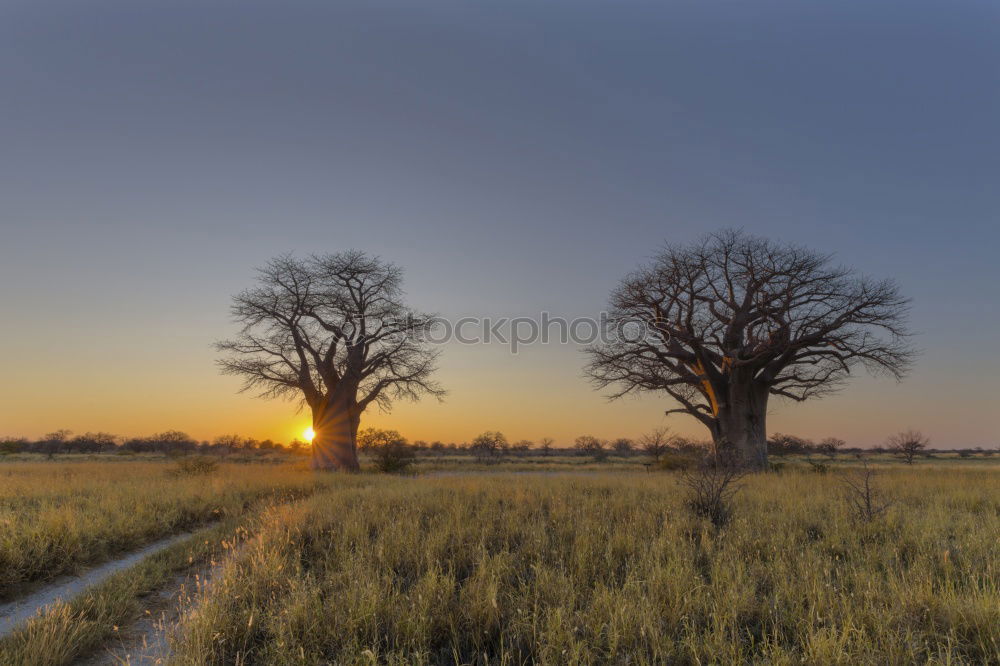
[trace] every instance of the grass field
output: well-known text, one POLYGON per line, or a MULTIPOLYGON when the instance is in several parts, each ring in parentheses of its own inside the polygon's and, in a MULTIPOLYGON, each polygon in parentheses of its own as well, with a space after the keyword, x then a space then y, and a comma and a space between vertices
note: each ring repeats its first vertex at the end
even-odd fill
POLYGON ((260 500, 271 497, 301 497, 325 482, 291 466, 225 465, 211 475, 178 474, 175 463, 155 462, 81 462, 15 462, 0 464, 0 599, 12 596, 28 583, 44 580, 102 560, 155 539, 239 514, 260 500))
MULTIPOLYGON (((183 614, 172 643, 175 664, 445 663, 449 664, 598 663, 1000 663, 1000 484, 996 465, 935 462, 911 467, 884 462, 876 482, 895 502, 885 514, 868 524, 851 516, 838 472, 818 474, 799 467, 743 479, 732 522, 720 529, 690 514, 676 473, 625 471, 507 475, 502 464, 482 473, 389 477, 370 474, 320 477, 322 487, 309 498, 248 511, 247 500, 265 487, 314 488, 316 477, 303 469, 274 465, 227 465, 205 479, 184 479, 166 473, 170 463, 126 463, 68 470, 75 486, 39 488, 41 476, 63 473, 63 463, 25 465, 5 479, 40 474, 21 488, 42 498, 23 506, 69 507, 108 533, 146 534, 132 526, 131 503, 140 494, 167 506, 169 497, 204 511, 213 503, 245 512, 240 548, 229 548, 219 577, 183 614), (100 493, 92 483, 108 474, 134 479, 89 502, 75 496, 100 493)), ((0 647, 1 663, 64 663, 94 647, 123 616, 126 603, 160 580, 153 570, 138 585, 125 578, 91 598, 60 606, 0 647), (79 624, 80 637, 55 642, 79 624)), ((184 558, 164 555, 162 567, 176 569, 184 558)), ((24 518, 17 529, 38 534, 33 522, 24 518)), ((17 495, 4 484, 5 503, 17 495)))

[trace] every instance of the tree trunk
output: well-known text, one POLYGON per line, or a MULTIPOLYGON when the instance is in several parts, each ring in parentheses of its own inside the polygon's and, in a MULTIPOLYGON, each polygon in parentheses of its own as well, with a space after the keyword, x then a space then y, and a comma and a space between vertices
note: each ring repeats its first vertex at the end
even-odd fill
POLYGON ((334 470, 346 472, 358 472, 360 468, 357 453, 357 432, 360 421, 360 411, 352 401, 341 399, 335 399, 313 408, 313 424, 314 438, 312 444, 312 468, 319 470, 334 470))
POLYGON ((768 464, 766 432, 766 416, 768 393, 767 389, 750 383, 732 383, 730 387, 728 400, 720 404, 716 420, 717 426, 713 436, 716 446, 727 448, 738 456, 739 464, 757 470, 766 469, 768 464))

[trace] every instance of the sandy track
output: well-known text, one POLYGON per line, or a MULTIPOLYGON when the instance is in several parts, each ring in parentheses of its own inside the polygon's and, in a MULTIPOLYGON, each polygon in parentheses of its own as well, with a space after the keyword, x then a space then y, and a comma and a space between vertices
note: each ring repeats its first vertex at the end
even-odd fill
POLYGON ((0 638, 8 636, 22 623, 57 601, 67 601, 82 593, 89 587, 102 582, 112 575, 136 564, 146 558, 192 536, 192 533, 183 533, 156 541, 117 559, 109 561, 91 569, 78 576, 63 576, 28 595, 0 605, 0 638))

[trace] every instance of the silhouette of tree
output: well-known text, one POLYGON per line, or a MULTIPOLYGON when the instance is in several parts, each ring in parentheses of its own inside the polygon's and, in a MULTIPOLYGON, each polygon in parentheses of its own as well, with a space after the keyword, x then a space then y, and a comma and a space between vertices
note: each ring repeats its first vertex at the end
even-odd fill
POLYGON ((835 457, 838 452, 846 446, 847 442, 842 439, 834 437, 828 437, 819 442, 819 450, 823 453, 831 458, 835 457))
POLYGON ((642 435, 639 440, 639 446, 644 452, 652 457, 657 462, 669 449, 672 438, 669 429, 664 427, 655 429, 649 433, 642 435))
POLYGON ((857 364, 901 379, 913 357, 905 324, 909 304, 892 281, 873 281, 846 268, 835 266, 828 255, 747 235, 737 230, 714 233, 692 247, 669 246, 650 264, 627 276, 611 296, 610 323, 623 334, 589 348, 588 374, 599 388, 610 388, 613 399, 641 391, 664 392, 680 405, 666 413, 686 413, 708 427, 715 445, 734 448, 744 466, 763 469, 767 463, 765 416, 770 395, 801 401, 829 393, 839 387, 857 364))
POLYGON ((418 399, 423 393, 441 397, 445 392, 430 378, 435 368, 436 353, 428 348, 425 340, 434 323, 431 317, 408 308, 402 301, 402 272, 398 267, 356 250, 301 259, 286 255, 272 260, 258 272, 258 285, 234 297, 231 314, 243 326, 237 338, 217 343, 217 349, 226 355, 219 362, 223 372, 244 378, 243 391, 255 391, 260 396, 298 399, 311 408, 313 420, 312 464, 315 469, 359 470, 356 439, 361 415, 373 402, 387 410, 395 399, 418 399))
POLYGON ((926 448, 929 443, 929 439, 920 432, 915 430, 909 430, 890 436, 887 443, 890 450, 895 454, 901 457, 908 464, 913 464, 915 457, 926 448))
POLYGON ((631 439, 625 438, 619 438, 614 440, 611 444, 612 449, 617 453, 621 455, 630 455, 634 450, 634 444, 631 439))
POLYGON ((478 459, 489 462, 498 461, 509 448, 509 443, 505 435, 498 431, 486 431, 475 438, 471 443, 470 448, 475 454, 478 459))

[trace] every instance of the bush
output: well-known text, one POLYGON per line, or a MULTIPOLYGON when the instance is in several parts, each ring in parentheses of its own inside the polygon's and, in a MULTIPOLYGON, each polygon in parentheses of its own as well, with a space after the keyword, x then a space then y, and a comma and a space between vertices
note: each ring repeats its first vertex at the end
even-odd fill
POLYGON ((828 473, 830 468, 828 463, 821 461, 816 461, 808 458, 806 462, 810 465, 811 471, 815 472, 813 473, 824 474, 828 473))
POLYGON ((185 458, 178 461, 173 469, 173 473, 177 475, 192 476, 207 475, 215 472, 218 468, 219 462, 215 459, 208 456, 195 456, 193 457, 185 458))
POLYGON ((660 454, 660 458, 654 463, 654 468, 665 471, 672 471, 691 470, 697 468, 702 461, 703 456, 690 452, 684 452, 671 449, 667 449, 666 451, 660 454))
POLYGON ((9 455, 23 452, 26 447, 26 442, 19 440, 5 440, 0 442, 0 455, 9 455))
POLYGON ((892 505, 892 501, 884 496, 881 490, 874 482, 875 472, 864 462, 863 467, 843 476, 841 481, 845 489, 846 501, 855 518, 862 522, 870 522, 882 514, 892 505))
POLYGON ((385 473, 400 473, 406 471, 413 463, 416 457, 415 450, 400 439, 369 448, 375 466, 378 471, 385 473))
POLYGON ((696 470, 684 472, 680 482, 689 489, 686 505, 695 516, 708 519, 717 529, 725 526, 729 521, 733 512, 733 500, 739 489, 737 483, 744 475, 743 470, 733 462, 718 457, 711 459, 706 459, 696 470))
POLYGON ((594 436, 588 435, 584 435, 576 438, 574 448, 579 451, 593 456, 595 461, 602 462, 606 460, 608 456, 608 452, 605 443, 594 436))

